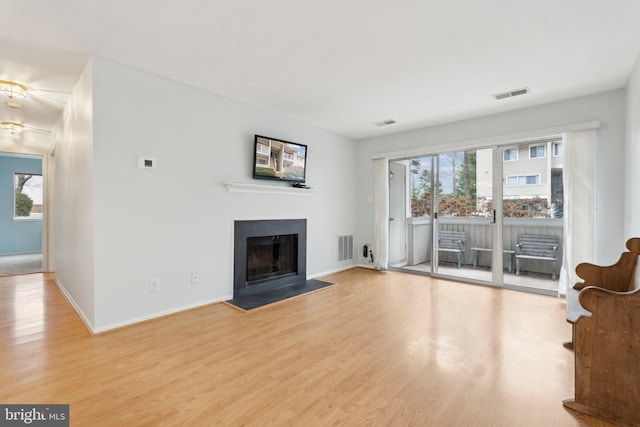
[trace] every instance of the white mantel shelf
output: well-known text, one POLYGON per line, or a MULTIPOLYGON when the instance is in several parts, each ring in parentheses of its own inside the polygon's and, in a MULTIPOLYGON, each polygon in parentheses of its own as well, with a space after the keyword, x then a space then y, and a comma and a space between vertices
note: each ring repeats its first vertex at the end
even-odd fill
POLYGON ((256 193, 269 194, 275 194, 298 195, 307 196, 315 192, 316 190, 312 188, 304 189, 305 188, 286 187, 265 185, 249 184, 228 182, 224 184, 228 192, 256 193))

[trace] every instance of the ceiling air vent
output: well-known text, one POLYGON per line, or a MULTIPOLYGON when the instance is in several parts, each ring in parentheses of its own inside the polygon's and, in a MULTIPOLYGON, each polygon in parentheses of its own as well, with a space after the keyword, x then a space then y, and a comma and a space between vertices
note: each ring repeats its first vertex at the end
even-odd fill
POLYGON ((529 92, 529 88, 520 88, 522 89, 518 89, 493 95, 493 97, 497 100, 499 100, 513 97, 526 94, 529 92))
POLYGON ((379 127, 390 125, 397 123, 395 120, 391 119, 388 119, 386 120, 375 122, 373 124, 379 127))

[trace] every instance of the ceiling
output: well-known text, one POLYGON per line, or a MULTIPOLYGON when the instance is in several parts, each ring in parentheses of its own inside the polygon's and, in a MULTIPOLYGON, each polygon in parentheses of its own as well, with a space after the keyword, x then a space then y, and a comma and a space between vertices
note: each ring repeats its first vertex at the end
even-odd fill
POLYGON ((51 129, 91 54, 273 111, 355 139, 391 133, 547 103, 624 87, 640 51, 640 3, 636 0, 542 0, 534 1, 494 0, 483 1, 377 0, 200 0, 143 2, 134 0, 87 1, 83 0, 3 0, 0 5, 0 79, 20 81, 31 89, 21 111, 0 105, 0 119, 22 122, 29 126, 22 137, 51 129), (530 94, 496 101, 493 94, 528 87, 530 94), (372 123, 393 118, 398 123, 380 128, 372 123))

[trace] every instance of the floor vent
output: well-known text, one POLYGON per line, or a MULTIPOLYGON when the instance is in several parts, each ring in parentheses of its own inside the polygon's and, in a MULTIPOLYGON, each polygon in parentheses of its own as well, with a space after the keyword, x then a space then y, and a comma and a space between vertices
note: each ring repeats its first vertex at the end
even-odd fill
POLYGON ((338 236, 338 261, 344 261, 353 259, 353 235, 346 235, 342 236, 338 236))

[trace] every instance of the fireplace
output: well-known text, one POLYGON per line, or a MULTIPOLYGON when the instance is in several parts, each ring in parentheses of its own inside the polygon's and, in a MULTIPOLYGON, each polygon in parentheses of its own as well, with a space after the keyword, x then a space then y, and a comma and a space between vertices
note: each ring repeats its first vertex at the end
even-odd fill
POLYGON ((278 277, 285 276, 297 273, 297 234, 292 234, 288 235, 279 235, 256 237, 251 237, 247 239, 247 284, 251 285, 255 284, 278 277))
POLYGON ((306 219, 296 219, 292 220, 267 220, 235 221, 234 226, 234 294, 253 291, 259 287, 279 287, 306 281, 306 219))

